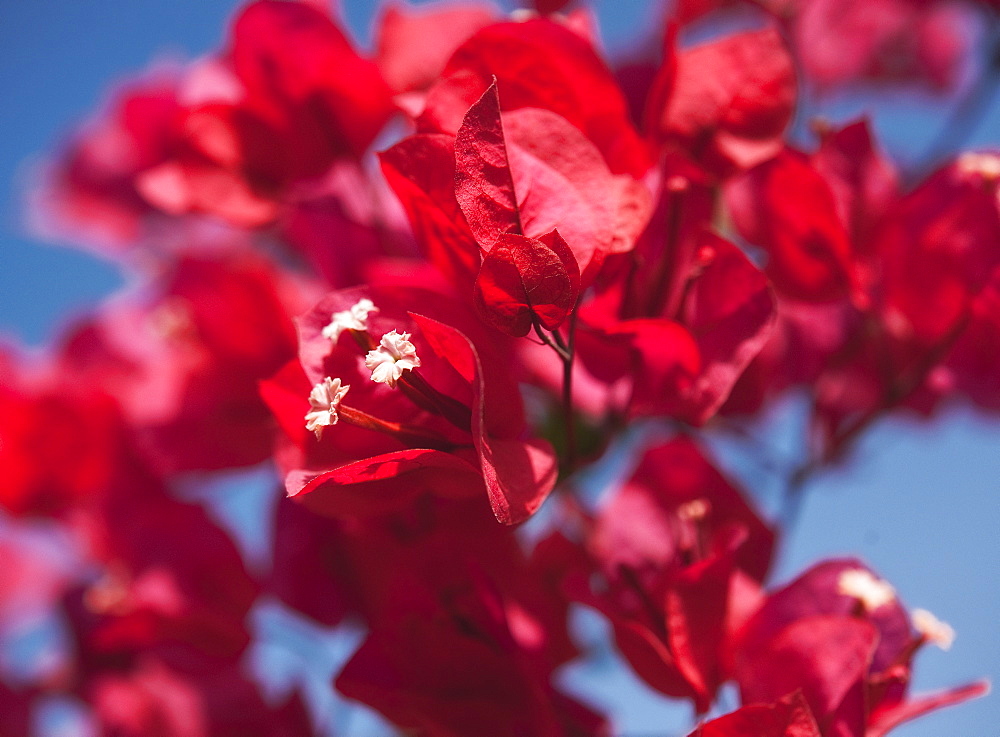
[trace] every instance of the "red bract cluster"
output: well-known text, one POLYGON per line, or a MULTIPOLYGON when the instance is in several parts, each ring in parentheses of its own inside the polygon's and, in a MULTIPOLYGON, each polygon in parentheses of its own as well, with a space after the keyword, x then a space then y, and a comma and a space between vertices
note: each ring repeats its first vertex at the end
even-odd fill
POLYGON ((925 643, 950 644, 951 629, 921 609, 908 614, 892 587, 858 560, 826 560, 782 587, 767 578, 783 530, 715 460, 708 439, 749 422, 791 392, 809 396, 810 438, 790 488, 848 454, 872 423, 906 407, 926 415, 962 397, 989 411, 1000 404, 1000 152, 957 152, 928 177, 909 176, 885 155, 865 119, 792 137, 815 92, 906 80, 948 90, 974 55, 967 28, 996 33, 993 3, 680 1, 665 17, 648 54, 616 69, 603 57, 590 13, 548 1, 507 16, 486 5, 387 6, 377 18, 374 56, 358 51, 329 10, 314 0, 255 0, 237 10, 221 49, 191 64, 153 72, 119 89, 110 105, 57 156, 34 199, 47 226, 130 267, 136 283, 88 316, 77 318, 43 357, 9 347, 0 356, 0 501, 7 514, 0 629, 30 611, 58 611, 62 656, 0 686, 0 735, 28 735, 51 700, 71 700, 95 734, 135 737, 334 735, 315 695, 331 685, 306 678, 277 691, 260 673, 261 610, 278 608, 309 632, 363 633, 355 652, 332 674, 334 690, 377 711, 404 733, 429 737, 613 735, 609 718, 560 688, 559 669, 585 654, 567 624, 571 610, 586 606, 607 620, 620 657, 653 690, 693 706, 699 737, 879 737, 907 719, 984 693, 982 682, 923 697, 908 693, 914 657, 925 643), (44 517, 65 564, 38 559, 21 534, 44 517), (220 513, 226 485, 266 487, 272 502, 220 513), (612 447, 632 452, 634 471, 620 483, 592 471, 612 447), (719 717, 718 694, 727 683, 739 688, 740 708, 719 717), (248 555, 247 529, 270 530, 256 557, 248 555), (744 30, 706 34, 733 12, 744 30), (656 432, 624 432, 642 418, 656 432))

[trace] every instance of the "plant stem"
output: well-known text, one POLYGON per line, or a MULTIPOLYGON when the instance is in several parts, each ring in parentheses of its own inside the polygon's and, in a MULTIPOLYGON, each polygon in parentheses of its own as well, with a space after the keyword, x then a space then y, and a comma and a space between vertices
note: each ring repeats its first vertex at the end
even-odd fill
POLYGON ((432 431, 410 425, 383 420, 358 409, 340 404, 337 414, 340 420, 358 427, 390 435, 409 445, 419 447, 445 451, 450 451, 458 447, 446 438, 432 431))
POLYGON ((568 341, 566 347, 566 356, 563 360, 563 374, 562 399, 567 446, 566 455, 566 463, 570 473, 575 468, 577 452, 575 425, 572 401, 572 375, 575 343, 576 309, 574 309, 569 318, 568 341))

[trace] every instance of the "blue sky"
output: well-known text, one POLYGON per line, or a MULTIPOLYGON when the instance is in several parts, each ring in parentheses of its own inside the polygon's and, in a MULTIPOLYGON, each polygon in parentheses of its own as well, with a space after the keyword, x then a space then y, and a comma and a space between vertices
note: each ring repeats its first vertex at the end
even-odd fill
MULTIPOLYGON (((998 681, 1000 671, 1000 422, 959 408, 931 425, 899 420, 877 426, 860 446, 855 462, 843 471, 824 476, 811 485, 800 523, 786 542, 775 580, 784 581, 826 555, 861 555, 896 586, 905 603, 929 609, 955 626, 959 637, 950 653, 926 652, 918 663, 917 690, 956 685, 984 675, 998 681)), ((92 305, 123 282, 115 268, 84 253, 38 243, 22 226, 21 195, 34 165, 101 101, 111 85, 159 58, 189 57, 213 48, 222 37, 233 4, 216 0, 0 0, 0 271, 0 333, 34 345, 51 338, 68 315, 92 305)), ((622 727, 633 733, 672 733, 678 712, 651 700, 634 697, 626 680, 608 686, 606 665, 569 676, 572 687, 613 703, 622 727)), ((943 122, 941 101, 871 96, 882 108, 874 122, 894 153, 902 157, 920 149, 943 122)), ((995 696, 934 715, 895 732, 900 737, 995 734, 1000 712, 995 696)), ((606 41, 615 48, 622 45, 626 28, 634 27, 649 10, 646 2, 599 2, 606 41)), ((1000 143, 1000 104, 994 99, 989 113, 972 136, 975 145, 1000 143)), ((366 2, 346 2, 346 16, 356 30, 363 28, 373 5, 366 2)), ((779 423, 769 442, 795 444, 794 422, 779 423)), ((822 106, 824 114, 839 119, 859 108, 834 101, 822 106)), ((733 472, 747 474, 749 467, 736 465, 733 472)))

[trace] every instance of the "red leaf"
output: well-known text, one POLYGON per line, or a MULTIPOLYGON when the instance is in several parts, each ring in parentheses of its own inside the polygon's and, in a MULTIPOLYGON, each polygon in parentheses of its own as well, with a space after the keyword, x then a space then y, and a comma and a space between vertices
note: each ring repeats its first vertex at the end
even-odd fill
POLYGON ((485 257, 476 285, 476 306, 484 320, 503 332, 516 337, 525 336, 536 318, 544 328, 551 330, 557 328, 575 307, 579 292, 579 275, 575 257, 556 230, 539 240, 513 234, 505 234, 485 257))

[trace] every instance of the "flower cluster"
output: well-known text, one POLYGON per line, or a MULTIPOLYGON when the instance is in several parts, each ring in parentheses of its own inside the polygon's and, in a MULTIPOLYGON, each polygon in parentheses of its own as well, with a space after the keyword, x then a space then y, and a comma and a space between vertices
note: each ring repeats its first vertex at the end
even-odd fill
POLYGON ((36 198, 52 227, 141 274, 131 290, 71 325, 43 359, 9 347, 0 352, 0 503, 11 521, 0 537, 12 573, 0 594, 0 631, 18 599, 58 614, 66 646, 59 662, 0 686, 1 734, 26 735, 46 699, 70 699, 96 734, 135 737, 241 737, 328 734, 308 681, 275 698, 245 667, 260 637, 252 615, 264 602, 337 631, 365 627, 361 644, 334 676, 335 691, 378 712, 405 733, 430 737, 595 737, 614 733, 601 711, 560 690, 556 671, 583 654, 567 623, 571 607, 589 607, 609 622, 616 649, 637 677, 664 696, 689 702, 698 718, 692 737, 878 737, 917 715, 985 693, 984 682, 923 696, 909 693, 914 657, 926 643, 949 646, 954 632, 925 610, 907 611, 894 588, 857 559, 824 560, 784 586, 768 579, 781 529, 717 463, 705 439, 752 423, 790 393, 808 397, 809 441, 789 481, 795 494, 811 475, 845 458, 872 423, 906 408, 927 416, 953 400, 1000 409, 1000 151, 953 152, 927 175, 900 172, 863 119, 794 135, 813 94, 877 82, 951 89, 974 53, 967 28, 997 34, 996 2, 679 0, 634 58, 613 68, 601 53, 592 15, 552 1, 507 16, 487 5, 388 6, 378 18, 374 55, 359 52, 321 1, 253 0, 237 10, 221 49, 188 65, 136 79, 56 157, 36 198), (248 468, 266 477, 276 503, 241 510, 270 532, 267 565, 251 564, 211 499, 217 481, 248 485, 248 468), (634 446, 634 471, 618 485, 598 487, 592 470, 640 419, 660 431, 634 446), (45 517, 73 564, 49 565, 17 532, 45 517), (717 719, 722 685, 736 685, 741 703, 717 719))

